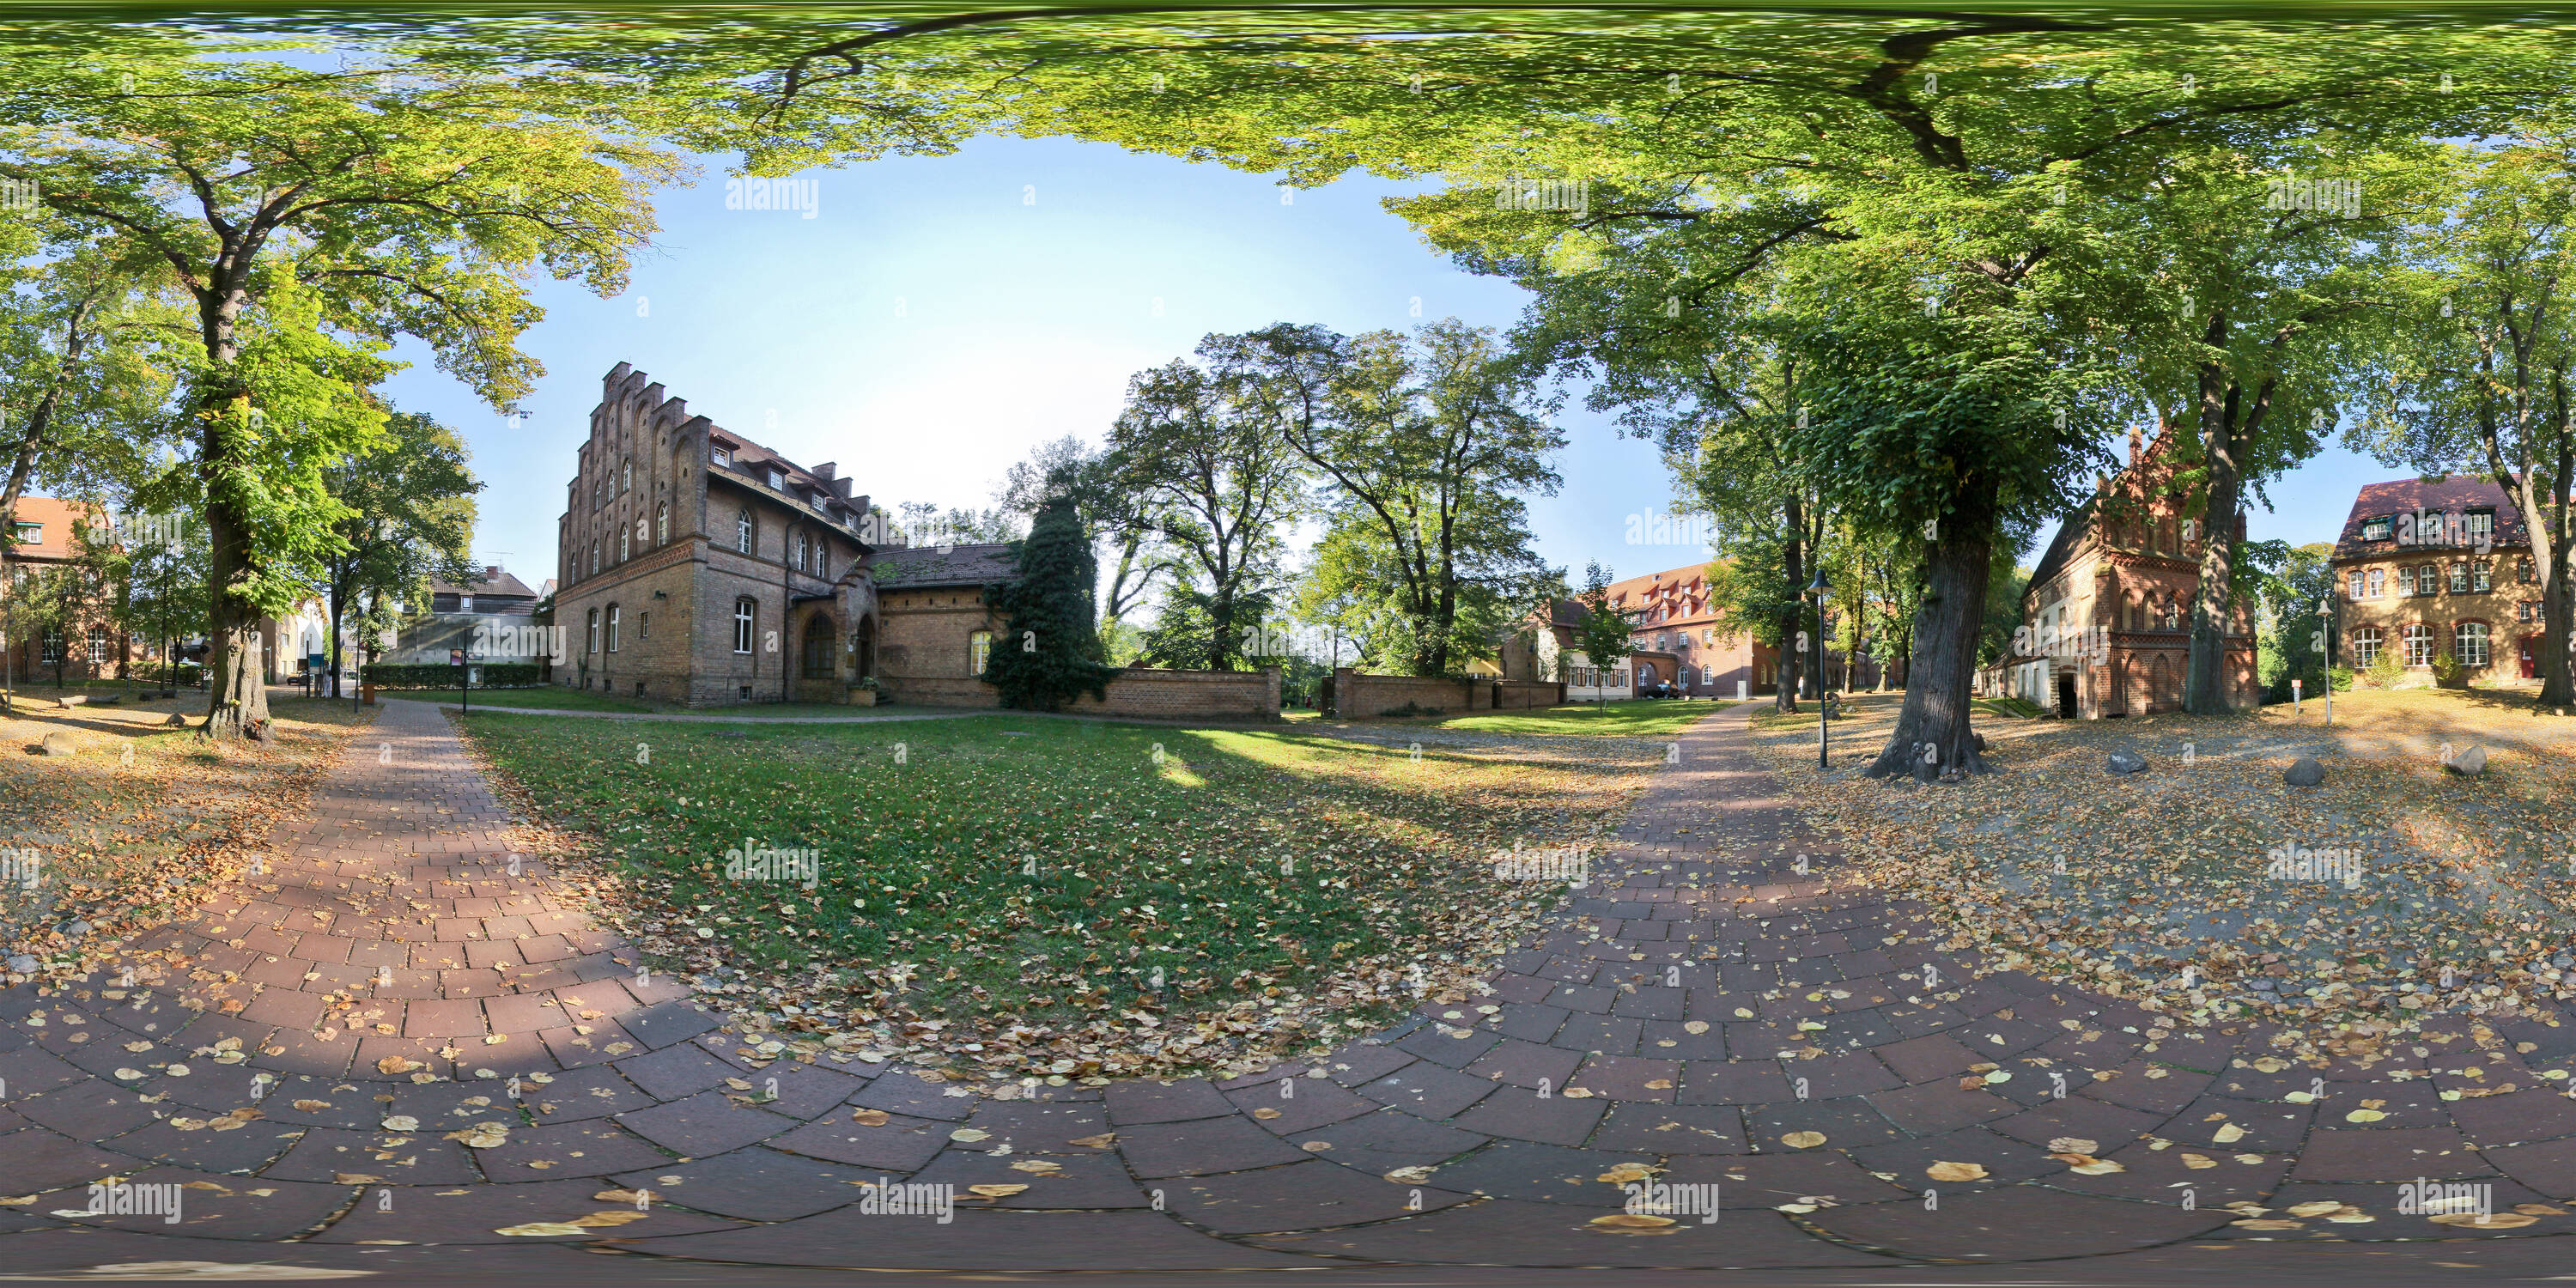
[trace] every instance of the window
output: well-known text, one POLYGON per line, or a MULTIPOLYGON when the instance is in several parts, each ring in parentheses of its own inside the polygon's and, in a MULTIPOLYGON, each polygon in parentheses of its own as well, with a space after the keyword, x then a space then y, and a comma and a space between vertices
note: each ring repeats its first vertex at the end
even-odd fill
POLYGON ((586 639, 585 652, 590 653, 598 653, 600 647, 599 624, 599 614, 597 609, 590 609, 586 615, 586 639))
POLYGON ((630 535, 625 530, 621 529, 618 560, 622 563, 631 557, 630 535))
POLYGON ((2388 540, 2392 534, 2393 517, 2377 517, 2363 520, 2359 538, 2364 541, 2381 541, 2388 540))
POLYGON ((619 651, 619 630, 621 618, 621 607, 616 604, 610 604, 607 609, 606 638, 606 651, 612 653, 619 651))
POLYGON ((656 546, 666 543, 669 538, 669 507, 667 501, 657 506, 655 534, 655 542, 656 546))
POLYGON ((2517 567, 2517 583, 2526 585, 2535 584, 2536 580, 2535 570, 2533 562, 2529 557, 2523 557, 2518 560, 2517 567))
POLYGON ((721 466, 731 465, 731 458, 729 449, 720 445, 712 446, 710 457, 713 464, 721 466))
POLYGON ((93 626, 87 632, 87 660, 94 665, 104 664, 108 660, 109 636, 105 627, 93 626))
POLYGON ((970 675, 981 676, 987 672, 993 635, 988 631, 976 631, 970 637, 970 675))
POLYGON ((45 663, 56 663, 62 661, 63 637, 59 629, 51 626, 44 628, 41 637, 41 645, 40 660, 45 663))
POLYGON ((2428 625, 2417 623, 2402 627, 2403 663, 2409 667, 2427 667, 2431 665, 2434 653, 2434 636, 2432 628, 2428 625))
POLYGON ((2364 594, 2364 571, 2356 569, 2349 573, 2349 597, 2355 600, 2363 598, 2364 594))
POLYGON ((2533 620, 2532 610, 2534 606, 2528 601, 2524 601, 2517 604, 2517 622, 2527 624, 2533 620))
POLYGON ((1661 631, 1655 634, 1655 648, 1659 651, 1665 650, 1666 646, 1667 635, 1661 631))
POLYGON ((2367 668, 2376 660, 2382 646, 2382 634, 2378 627, 2360 627, 2351 632, 2351 643, 2356 667, 2367 668))
POLYGON ((2417 580, 2418 593, 2428 596, 2437 594, 2439 590, 2440 576, 2438 566, 2425 566, 2420 570, 2417 580))
POLYGON ((734 653, 744 655, 752 653, 756 607, 755 602, 748 597, 737 599, 734 612, 734 653))
POLYGON ((595 540, 591 545, 590 556, 590 572, 595 575, 600 569, 600 546, 595 540))
POLYGON ((631 490, 632 478, 632 464, 631 460, 622 462, 620 481, 618 490, 621 495, 625 494, 631 490))
POLYGON ((639 613, 639 638, 649 638, 649 626, 650 614, 648 610, 639 613))
POLYGON ((43 527, 41 523, 26 522, 14 524, 15 542, 22 545, 43 545, 43 527))
POLYGON ((2449 588, 2454 593, 2466 593, 2469 588, 2469 571, 2467 565, 2454 563, 2449 569, 2449 588))
POLYGON ((793 566, 799 571, 806 570, 810 561, 812 542, 809 534, 799 533, 793 566))
POLYGON ((2399 574, 2400 594, 2410 596, 2416 594, 2416 571, 2412 566, 2400 567, 2399 574))
POLYGON ((754 541, 754 522, 750 511, 745 508, 738 511, 737 522, 737 548, 740 553, 752 554, 754 541))
POLYGON ((2368 571, 2368 597, 2374 598, 2379 597, 2384 593, 2385 579, 2385 570, 2375 568, 2368 571))
POLYGON ((2491 566, 2483 562, 2471 565, 2472 590, 2479 593, 2489 592, 2492 588, 2492 579, 2491 566))
POLYGON ((2470 511, 2465 515, 2467 543, 2475 545, 2491 545, 2495 526, 2495 513, 2491 511, 2470 511))
POLYGON ((775 469, 771 469, 767 473, 768 485, 774 490, 784 490, 786 481, 783 473, 775 469))
POLYGON ((595 511, 605 502, 605 480, 594 480, 593 506, 595 511))
POLYGON ((1713 646, 1715 641, 1714 632, 1714 628, 1703 628, 1703 639, 1702 641, 1704 645, 1713 646))
POLYGON ((2486 667, 2490 661, 2488 624, 2481 622, 2460 622, 2455 627, 2453 654, 2462 665, 2469 667, 2486 667))
POLYGON ((815 550, 813 572, 816 577, 828 577, 828 551, 826 547, 818 543, 815 550))

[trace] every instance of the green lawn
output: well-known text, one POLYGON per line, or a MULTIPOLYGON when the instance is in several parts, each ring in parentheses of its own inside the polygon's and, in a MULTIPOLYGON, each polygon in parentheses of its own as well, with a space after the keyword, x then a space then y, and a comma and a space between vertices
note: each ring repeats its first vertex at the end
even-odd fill
MULTIPOLYGON (((1652 751, 1542 763, 1403 752, 1283 729, 1196 730, 992 715, 915 724, 730 726, 669 722, 587 722, 492 713, 466 719, 468 736, 552 823, 589 833, 623 870, 644 946, 666 964, 704 969, 710 947, 757 979, 804 997, 818 991, 817 970, 857 968, 853 992, 823 1005, 943 1018, 976 1032, 1012 1019, 1086 1033, 1143 1004, 1203 1013, 1239 999, 1333 984, 1381 1007, 1402 1002, 1409 966, 1461 973, 1484 942, 1512 932, 1563 887, 1495 881, 1489 855, 1514 843, 1565 844, 1614 825, 1626 792, 1653 771, 1652 751), (748 848, 817 851, 817 885, 727 877, 727 854, 748 848)), ((1193 1067, 1184 1041, 1129 1069, 1193 1067)), ((1106 1028, 1101 1043, 1142 1041, 1106 1028)))
POLYGON ((1424 722, 1438 727, 1504 733, 1644 737, 1669 736, 1707 716, 1737 704, 1731 701, 1705 701, 1633 699, 1599 704, 1573 704, 1537 710, 1496 712, 1448 717, 1424 722))

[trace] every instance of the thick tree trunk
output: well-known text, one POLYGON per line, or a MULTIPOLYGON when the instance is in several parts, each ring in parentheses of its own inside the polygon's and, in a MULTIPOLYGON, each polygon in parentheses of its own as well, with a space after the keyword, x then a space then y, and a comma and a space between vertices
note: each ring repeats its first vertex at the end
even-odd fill
POLYGON ((1925 561, 1929 580, 1915 617, 1904 704, 1887 744, 1865 772, 1872 778, 1908 773, 1920 781, 1932 781, 1948 773, 1985 773, 1990 769, 1976 750, 1970 724, 1976 646, 1982 622, 1995 530, 1992 488, 1946 518, 1940 528, 1944 539, 1933 543, 1925 561))
MULTIPOLYGON (((1774 705, 1777 712, 1792 713, 1798 711, 1797 697, 1804 650, 1799 647, 1798 638, 1803 620, 1803 606, 1785 611, 1780 618, 1780 644, 1777 650, 1774 705)), ((1799 500, 1794 496, 1787 502, 1784 516, 1791 537, 1784 550, 1785 568, 1788 583, 1793 589, 1805 585, 1804 510, 1799 500)))
POLYGON ((2227 673, 2227 630, 2232 620, 2232 583, 2236 520, 2241 494, 2240 440, 2248 438, 2269 391, 2257 396, 2258 407, 2246 409, 2240 430, 2239 390, 2229 386, 2223 402, 2214 397, 2214 375, 2203 380, 2202 433, 2208 477, 2201 519, 2201 555, 2191 617, 2183 701, 2186 712, 2217 715, 2234 709, 2227 673))

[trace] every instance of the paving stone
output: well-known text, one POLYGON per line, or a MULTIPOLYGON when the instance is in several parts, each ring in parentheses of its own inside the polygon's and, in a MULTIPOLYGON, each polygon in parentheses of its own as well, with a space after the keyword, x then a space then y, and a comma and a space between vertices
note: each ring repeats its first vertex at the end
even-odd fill
POLYGON ((1499 1081, 1515 1087, 1537 1088, 1543 1081, 1551 1090, 1569 1085, 1569 1078, 1585 1058, 1580 1052, 1514 1039, 1503 1039, 1463 1070, 1469 1075, 1499 1081))
POLYGON ((2493 1167, 2456 1129, 2440 1127, 2381 1130, 2321 1126, 2308 1135, 2291 1175, 2299 1181, 2361 1181, 2423 1178, 2448 1179, 2491 1174, 2493 1167))
POLYGON ((496 1182, 545 1180, 604 1175, 626 1169, 652 1167, 668 1161, 670 1155, 606 1120, 592 1120, 532 1127, 518 1127, 510 1132, 506 1145, 475 1150, 478 1164, 488 1178, 496 1182))
POLYGON ((1358 1087, 1359 1093, 1380 1103, 1431 1118, 1451 1118, 1497 1088, 1493 1082, 1418 1061, 1393 1073, 1358 1087))
POLYGON ((1310 1259, 1230 1243, 1187 1229, 1168 1214, 1148 1212, 1065 1212, 973 1211, 961 1205, 947 1226, 930 1217, 866 1216, 849 1207, 774 1225, 655 1241, 650 1247, 658 1255, 705 1260, 740 1260, 772 1265, 1002 1271, 1114 1266, 1134 1271, 1260 1269, 1313 1265, 1310 1259))
POLYGON ((1748 1060, 1720 1063, 1686 1062, 1678 1099, 1680 1103, 1758 1105, 1794 1099, 1793 1089, 1777 1062, 1748 1060))
POLYGON ((1204 1078, 1169 1081, 1141 1079, 1115 1082, 1102 1090, 1111 1123, 1119 1127, 1233 1115, 1235 1107, 1204 1078))
POLYGON ((1481 1266, 1595 1267, 1607 1264, 1647 1264, 1668 1267, 1896 1266, 1887 1259, 1826 1244, 1800 1232, 1777 1213, 1730 1214, 1711 1226, 1688 1223, 1681 1234, 1642 1239, 1605 1234, 1586 1225, 1595 1209, 1546 1203, 1498 1201, 1464 1205, 1400 1221, 1319 1233, 1253 1238, 1261 1246, 1312 1254, 1380 1261, 1481 1266))
POLYGON ((1266 1129, 1281 1136, 1308 1132, 1330 1124, 1381 1111, 1382 1105, 1328 1080, 1298 1077, 1227 1093, 1229 1101, 1241 1112, 1250 1115, 1266 1129))
POLYGON ((1591 1137, 1591 1144, 1598 1149, 1646 1154, 1740 1154, 1748 1148, 1740 1109, 1734 1106, 1630 1103, 1615 1103, 1591 1137))
POLYGON ((1314 1161, 1238 1173, 1177 1179, 1163 1188, 1169 1210, 1196 1225, 1227 1234, 1320 1229, 1408 1217, 1465 1202, 1467 1196, 1427 1186, 1396 1184, 1326 1162, 1314 1161))
POLYGON ((747 1145, 785 1132, 796 1126, 792 1119, 735 1104, 719 1091, 706 1091, 684 1099, 618 1115, 614 1121, 638 1135, 679 1155, 700 1157, 747 1145))
POLYGON ((1438 1167, 1428 1183, 1453 1191, 1487 1195, 1498 1198, 1610 1208, 1621 1206, 1627 1198, 1617 1183, 1597 1180, 1621 1164, 1654 1163, 1653 1157, 1517 1140, 1498 1140, 1463 1159, 1438 1167))
POLYGON ((908 1173, 926 1164, 949 1145, 949 1134, 958 1128, 953 1122, 896 1116, 881 1125, 859 1124, 846 1113, 828 1116, 767 1141, 768 1147, 855 1167, 908 1173))
POLYGON ((1027 1190, 989 1200, 994 1207, 1025 1209, 1132 1209, 1153 1207, 1147 1186, 1160 1186, 1170 1193, 1173 1182, 1138 1183, 1115 1156, 1100 1154, 1043 1156, 997 1155, 952 1147, 910 1178, 914 1182, 953 1185, 963 1199, 972 1185, 1027 1185, 1027 1190), (1036 1172, 1015 1166, 1022 1163, 1053 1164, 1053 1170, 1036 1172))
POLYGON ((1226 1117, 1144 1125, 1120 1130, 1117 1145, 1135 1175, 1145 1179, 1232 1171, 1296 1161, 1309 1157, 1309 1153, 1265 1131, 1246 1118, 1230 1114, 1226 1117))
POLYGON ((283 1156, 261 1170, 261 1177, 332 1184, 342 1174, 372 1175, 387 1184, 402 1186, 451 1186, 482 1181, 482 1176, 462 1144, 414 1134, 401 1147, 383 1144, 396 1136, 384 1131, 359 1132, 327 1128, 308 1129, 283 1156))
POLYGON ((645 1219, 611 1229, 568 1236, 501 1235, 498 1230, 533 1222, 559 1222, 605 1210, 633 1211, 633 1206, 593 1199, 602 1184, 595 1180, 527 1184, 432 1187, 421 1185, 364 1187, 357 1203, 312 1242, 323 1244, 351 1244, 383 1239, 454 1246, 540 1242, 582 1242, 604 1238, 645 1239, 741 1228, 741 1223, 668 1206, 651 1206, 645 1219), (378 1197, 390 1191, 389 1203, 378 1197))
POLYGON ((1322 1140, 1334 1148, 1319 1155, 1326 1160, 1373 1176, 1400 1168, 1440 1164, 1485 1143, 1490 1137, 1389 1110, 1380 1111, 1297 1134, 1300 1141, 1322 1140))
POLYGON ((1805 1220, 1850 1243, 1911 1257, 1935 1257, 1965 1261, 2014 1261, 2103 1255, 2152 1246, 2211 1232, 2234 1217, 2225 1211, 2191 1211, 2016 1186, 1978 1192, 1945 1193, 1936 1212, 1913 1202, 1841 1206, 1810 1214, 1805 1220))
POLYGON ((734 1219, 768 1222, 790 1220, 854 1203, 862 1197, 856 1182, 880 1180, 881 1172, 842 1166, 755 1146, 685 1163, 668 1161, 614 1176, 617 1188, 652 1190, 662 1202, 734 1219))
POLYGON ((945 1092, 954 1084, 926 1082, 907 1071, 894 1071, 878 1076, 851 1096, 848 1103, 915 1117, 962 1121, 973 1111, 974 1101, 969 1097, 950 1097, 945 1092))
POLYGON ((1454 1118, 1457 1127, 1485 1135, 1561 1145, 1578 1145, 1586 1140, 1611 1103, 1598 1095, 1576 1098, 1565 1094, 1543 1095, 1525 1088, 1504 1086, 1454 1118))
POLYGON ((1016 1153, 1095 1155, 1099 1150, 1070 1143, 1075 1140, 1095 1136, 1110 1129, 1103 1103, 1063 1102, 979 1100, 964 1126, 987 1133, 987 1141, 958 1144, 960 1149, 992 1151, 1006 1147, 1016 1153))

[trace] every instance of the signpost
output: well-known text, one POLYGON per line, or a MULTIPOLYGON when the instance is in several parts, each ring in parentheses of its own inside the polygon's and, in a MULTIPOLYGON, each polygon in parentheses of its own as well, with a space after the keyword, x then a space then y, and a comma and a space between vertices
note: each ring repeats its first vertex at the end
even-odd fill
POLYGON ((465 651, 461 649, 451 649, 450 665, 459 669, 460 681, 460 710, 470 710, 470 669, 467 665, 465 651))

